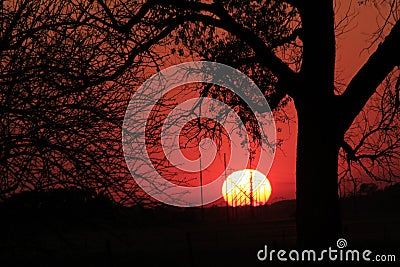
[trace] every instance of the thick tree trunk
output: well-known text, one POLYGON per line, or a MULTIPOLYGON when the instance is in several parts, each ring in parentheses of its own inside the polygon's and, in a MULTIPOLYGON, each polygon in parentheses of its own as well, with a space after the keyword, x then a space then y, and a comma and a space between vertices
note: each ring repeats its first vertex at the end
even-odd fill
POLYGON ((317 103, 314 105, 296 105, 298 116, 298 131, 296 175, 297 225, 297 240, 299 246, 311 248, 316 247, 326 247, 334 245, 336 240, 339 238, 341 230, 341 220, 339 208, 338 187, 338 158, 340 130, 336 126, 337 124, 329 118, 329 113, 325 113, 330 104, 324 103, 317 103))
POLYGON ((340 218, 337 180, 339 141, 343 136, 343 132, 339 127, 337 111, 339 107, 335 106, 336 98, 334 94, 335 62, 335 39, 334 0, 324 0, 322 1, 301 1, 300 10, 302 24, 303 58, 300 72, 301 82, 293 92, 293 96, 297 111, 298 119, 298 134, 296 172, 297 228, 298 245, 310 248, 334 246, 337 239, 340 235, 340 218))

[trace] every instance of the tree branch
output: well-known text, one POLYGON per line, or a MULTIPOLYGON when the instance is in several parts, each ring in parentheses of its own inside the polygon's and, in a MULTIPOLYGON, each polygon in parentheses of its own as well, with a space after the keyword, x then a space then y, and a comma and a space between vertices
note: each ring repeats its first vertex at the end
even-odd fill
POLYGON ((215 14, 221 18, 222 24, 222 28, 235 35, 249 45, 255 52, 256 56, 259 60, 260 64, 267 68, 278 78, 279 82, 280 88, 284 89, 289 94, 293 92, 294 88, 298 86, 299 79, 297 74, 285 63, 277 56, 271 51, 271 48, 266 45, 262 39, 253 32, 235 21, 221 5, 215 4, 215 14))
POLYGON ((298 74, 291 69, 291 68, 272 52, 270 47, 266 46, 263 40, 253 32, 235 21, 219 3, 215 3, 209 4, 196 2, 180 1, 163 0, 161 1, 153 1, 159 5, 173 7, 195 12, 201 12, 203 11, 208 12, 220 18, 219 20, 212 16, 196 13, 190 15, 189 21, 197 21, 223 29, 238 37, 246 43, 253 49, 260 64, 269 69, 279 80, 280 88, 285 89, 285 93, 290 94, 294 88, 298 86, 299 80, 298 74))
POLYGON ((371 56, 350 82, 345 92, 340 97, 340 104, 343 122, 345 129, 349 128, 355 118, 388 74, 392 71, 394 67, 400 65, 400 55, 398 51, 400 46, 400 21, 398 21, 392 29, 390 33, 371 56))

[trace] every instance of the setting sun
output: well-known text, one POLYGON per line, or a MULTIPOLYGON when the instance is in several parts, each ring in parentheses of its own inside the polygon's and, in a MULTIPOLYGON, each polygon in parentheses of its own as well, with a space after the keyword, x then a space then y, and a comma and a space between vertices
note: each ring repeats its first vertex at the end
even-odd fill
POLYGON ((260 172, 256 170, 249 169, 245 169, 234 172, 228 176, 226 180, 224 181, 222 191, 224 200, 231 206, 241 206, 250 205, 257 206, 265 204, 268 200, 271 194, 271 185, 269 181, 265 175, 260 172))

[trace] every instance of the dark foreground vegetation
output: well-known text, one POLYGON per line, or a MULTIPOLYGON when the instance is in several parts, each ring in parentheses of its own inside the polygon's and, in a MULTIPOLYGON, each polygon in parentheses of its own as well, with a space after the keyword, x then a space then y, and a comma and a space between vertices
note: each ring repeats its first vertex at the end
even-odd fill
MULTIPOLYGON (((152 209, 133 207, 128 208, 115 205, 105 197, 77 189, 57 189, 39 193, 20 193, 1 203, 0 240, 0 266, 268 266, 284 265, 278 262, 270 263, 257 261, 256 253, 266 245, 271 249, 294 248, 296 240, 295 215, 295 200, 287 200, 256 208, 244 207, 240 208, 212 207, 206 208, 203 214, 199 208, 189 208, 159 207, 152 209)), ((396 184, 381 190, 369 190, 356 197, 342 199, 342 212, 344 219, 343 234, 348 243, 348 247, 354 249, 369 249, 376 253, 395 254, 400 261, 398 250, 400 242, 400 185, 396 184)), ((382 263, 381 266, 393 266, 395 263, 382 263)), ((331 245, 336 249, 336 243, 331 245)), ((311 263, 303 264, 308 267, 311 263)), ((361 262, 362 267, 366 262, 361 262)))

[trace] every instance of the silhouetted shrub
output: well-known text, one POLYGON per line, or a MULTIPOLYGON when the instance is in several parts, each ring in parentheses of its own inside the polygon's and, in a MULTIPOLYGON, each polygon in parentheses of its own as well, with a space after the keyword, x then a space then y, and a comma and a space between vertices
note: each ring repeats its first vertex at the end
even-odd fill
POLYGON ((86 210, 91 209, 91 210, 100 209, 108 209, 114 207, 115 205, 110 198, 103 194, 99 194, 92 190, 81 189, 76 187, 70 187, 68 188, 60 188, 50 189, 43 191, 24 191, 13 195, 2 203, 2 206, 7 209, 20 210, 33 209, 37 210, 54 211, 76 210, 76 211, 84 209, 86 210))

